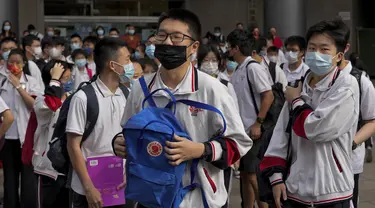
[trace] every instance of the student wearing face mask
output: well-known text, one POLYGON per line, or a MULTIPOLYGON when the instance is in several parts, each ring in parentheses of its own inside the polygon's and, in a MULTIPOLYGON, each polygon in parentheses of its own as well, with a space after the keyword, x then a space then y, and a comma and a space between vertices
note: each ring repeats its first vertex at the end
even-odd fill
MULTIPOLYGON (((158 25, 158 30, 155 36, 156 40, 155 44, 156 48, 155 55, 160 61, 162 66, 157 73, 145 78, 150 91, 162 88, 169 88, 177 99, 191 99, 214 106, 222 111, 227 123, 227 129, 224 136, 218 140, 210 141, 213 136, 223 125, 222 121, 218 119, 217 115, 206 111, 195 113, 193 108, 183 105, 176 105, 176 118, 186 129, 193 141, 180 137, 175 137, 175 141, 167 143, 165 148, 166 156, 172 165, 178 165, 184 161, 190 161, 194 159, 199 159, 198 167, 205 167, 197 170, 196 182, 202 185, 203 192, 209 207, 227 207, 228 194, 224 182, 224 170, 235 162, 250 149, 252 142, 245 132, 233 99, 228 92, 227 88, 215 78, 194 68, 190 61, 191 54, 196 53, 199 47, 199 40, 201 36, 201 25, 198 17, 190 11, 182 9, 173 9, 161 16, 158 25), (202 119, 210 122, 201 122, 202 119)), ((133 87, 127 103, 122 121, 122 125, 131 117, 142 110, 141 105, 144 98, 140 83, 136 82, 133 87)), ((188 192, 179 207, 183 208, 198 207, 203 207, 202 192, 199 188, 188 192)), ((113 140, 115 154, 125 157, 125 138, 118 137, 113 140)), ((153 96, 157 105, 163 105, 169 101, 169 97, 160 91, 153 96)), ((183 181, 190 181, 190 174, 183 175, 183 181)), ((186 173, 190 173, 190 165, 187 165, 186 173)))
POLYGON ((128 28, 128 33, 123 36, 123 39, 127 44, 130 48, 134 49, 138 46, 140 42, 140 37, 134 33, 136 33, 135 27, 131 25, 128 28))
POLYGON ((66 61, 66 59, 63 54, 63 52, 65 49, 65 43, 64 39, 58 37, 54 37, 48 46, 49 61, 51 60, 55 60, 66 61))
POLYGON ((2 151, 4 175, 4 207, 20 207, 20 202, 23 207, 28 207, 33 208, 37 207, 37 197, 36 193, 37 187, 37 182, 32 167, 22 164, 21 157, 22 153, 21 148, 24 142, 29 118, 34 105, 34 97, 43 93, 43 87, 38 84, 37 80, 30 76, 30 73, 24 53, 21 49, 13 49, 10 53, 7 62, 7 67, 10 73, 5 76, 1 74, 0 75, 1 90, 0 95, 13 113, 15 120, 5 135, 5 143, 2 151), (21 194, 19 199, 19 188, 20 176, 21 178, 21 194))
POLYGON ((146 40, 146 47, 145 52, 148 57, 153 60, 157 67, 156 70, 160 68, 161 66, 161 65, 160 61, 156 58, 155 57, 155 44, 154 44, 156 40, 155 39, 155 35, 150 35, 148 38, 147 42, 146 40))
MULTIPOLYGON (((4 63, 6 63, 8 59, 10 52, 12 49, 16 49, 17 47, 17 41, 13 38, 5 38, 1 40, 0 45, 1 54, 2 58, 4 61, 4 63)), ((2 66, 0 71, 1 73, 5 73, 6 71, 6 64, 2 66)))
POLYGON ((105 34, 105 30, 104 27, 100 26, 99 25, 96 29, 96 34, 98 38, 99 39, 103 39, 105 34))
POLYGON ((111 28, 109 32, 109 37, 118 38, 119 38, 120 33, 118 29, 116 28, 111 28))
POLYGON ((49 144, 60 112, 60 108, 62 104, 68 96, 71 86, 71 65, 66 62, 60 61, 51 61, 43 68, 42 73, 43 81, 46 87, 44 94, 37 97, 34 104, 34 110, 37 121, 37 126, 34 138, 34 151, 32 159, 32 163, 34 168, 34 172, 38 179, 39 184, 37 193, 38 195, 38 208, 64 208, 69 207, 69 189, 64 185, 68 177, 56 171, 52 166, 51 161, 47 158, 47 153, 49 150, 49 144))
POLYGON ((285 46, 286 50, 285 57, 287 61, 285 64, 280 65, 283 69, 288 81, 289 82, 293 82, 300 79, 306 74, 309 69, 309 66, 308 66, 304 63, 303 58, 305 55, 306 46, 306 42, 304 38, 300 36, 290 36, 285 42, 285 46))
POLYGON ((278 58, 279 49, 275 46, 270 46, 272 47, 268 47, 267 50, 266 56, 264 56, 265 60, 269 63, 270 62, 277 64, 278 58))
MULTIPOLYGON (((280 65, 287 62, 285 58, 284 51, 283 53, 282 49, 279 49, 278 53, 278 57, 277 64, 280 65)), ((274 36, 272 34, 268 34, 267 38, 266 36, 267 44, 267 48, 274 46, 275 46, 274 43, 274 36)))
POLYGON ((27 64, 30 72, 33 77, 37 80, 40 86, 44 86, 43 81, 41 75, 41 71, 39 67, 37 66, 36 61, 40 58, 42 54, 42 50, 40 45, 40 41, 36 36, 32 35, 27 35, 29 36, 24 37, 22 41, 23 48, 24 48, 25 55, 28 60, 27 64))
POLYGON ((215 26, 214 31, 212 39, 213 42, 218 44, 223 43, 225 43, 225 36, 222 34, 221 29, 220 27, 216 27, 215 26))
POLYGON ((2 40, 2 39, 7 37, 11 38, 16 39, 16 34, 12 31, 12 27, 11 22, 7 20, 3 22, 0 36, 0 40, 2 40))
POLYGON ((87 60, 88 57, 86 53, 83 49, 76 49, 72 54, 72 59, 74 63, 75 63, 73 68, 72 69, 72 83, 73 81, 72 90, 73 92, 77 90, 79 86, 82 82, 86 82, 90 80, 94 75, 93 70, 88 67, 87 60))
MULTIPOLYGON (((126 77, 128 70, 134 70, 133 64, 130 60, 131 56, 125 42, 120 39, 114 38, 104 38, 96 44, 94 52, 98 75, 96 80, 91 84, 95 91, 100 110, 97 121, 92 132, 88 137, 86 141, 82 143, 82 137, 87 121, 86 117, 87 109, 87 95, 81 90, 74 94, 71 101, 68 115, 66 128, 67 138, 67 147, 73 169, 71 188, 71 201, 69 207, 74 208, 102 207, 103 205, 101 194, 95 187, 88 173, 86 166, 86 159, 90 157, 113 156, 114 153, 111 147, 111 142, 117 133, 122 131, 120 123, 127 102, 124 93, 120 88, 120 84, 127 82, 133 77, 126 77)), ((119 189, 124 188, 126 184, 124 176, 124 183, 118 185, 119 189)))
POLYGON ((88 68, 92 70, 94 75, 95 73, 96 75, 96 64, 94 60, 94 50, 95 46, 99 40, 94 36, 87 36, 83 41, 83 48, 86 53, 87 57, 87 60, 88 68))
POLYGON ((234 61, 234 60, 229 57, 229 53, 228 52, 223 55, 223 60, 224 71, 220 73, 219 74, 218 78, 222 80, 225 80, 230 82, 232 76, 234 71, 235 71, 238 65, 238 63, 234 61))
POLYGON ((78 49, 81 49, 83 44, 82 39, 82 38, 79 34, 75 33, 70 36, 70 46, 71 52, 72 52, 78 49))
POLYGON ((134 53, 134 58, 137 60, 143 59, 145 58, 145 54, 146 46, 145 44, 142 44, 138 45, 134 53))
POLYGON ((305 57, 306 63, 310 68, 311 72, 306 77, 304 82, 295 87, 287 87, 286 98, 289 104, 285 104, 280 116, 264 158, 260 166, 263 175, 268 177, 273 189, 273 194, 277 207, 313 207, 317 206, 325 208, 349 208, 354 186, 353 173, 351 162, 353 140, 356 136, 359 113, 359 88, 356 79, 348 73, 341 72, 338 66, 343 59, 346 46, 346 24, 341 20, 323 21, 309 28, 306 36, 307 46, 305 57), (290 140, 286 129, 291 115, 292 115, 291 126, 293 132, 290 140), (289 141, 292 151, 286 159, 289 141), (306 180, 301 180, 301 176, 305 176, 306 180))

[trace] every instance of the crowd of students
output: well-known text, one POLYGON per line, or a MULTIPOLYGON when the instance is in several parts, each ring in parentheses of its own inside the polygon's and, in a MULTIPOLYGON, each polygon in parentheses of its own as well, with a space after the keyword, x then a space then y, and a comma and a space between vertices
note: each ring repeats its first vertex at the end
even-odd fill
MULTIPOLYGON (((220 119, 199 109, 178 105, 176 117, 193 141, 178 136, 175 141, 167 143, 165 154, 173 165, 199 158, 197 182, 201 184, 203 191, 193 190, 186 195, 180 207, 203 207, 202 193, 210 207, 228 207, 232 173, 240 172, 242 207, 253 208, 256 204, 260 207, 358 207, 358 182, 365 158, 365 141, 371 146, 371 137, 375 132, 375 90, 358 56, 354 55, 351 61, 344 59, 350 48, 349 39, 351 30, 339 19, 319 22, 308 29, 306 36, 290 36, 282 43, 273 27, 267 37, 262 37, 256 27, 251 34, 246 32, 241 23, 225 38, 219 26, 202 38, 201 24, 198 17, 188 10, 176 9, 163 14, 159 20, 157 32, 141 44, 133 26, 127 27, 127 34, 121 38, 117 28, 110 29, 108 38, 103 27, 95 29, 96 35, 83 38, 78 34, 70 36, 70 48, 66 47, 65 41, 51 28, 46 29, 47 36, 40 35, 31 25, 19 44, 9 22, 4 22, 1 35, 0 92, 0 109, 2 120, 0 128, 0 136, 4 138, 1 152, 4 174, 4 208, 28 207, 56 207, 91 208, 102 207, 102 198, 89 176, 86 166, 86 160, 91 157, 116 155, 126 159, 125 135, 118 134, 127 120, 141 111, 144 97, 138 79, 143 76, 150 91, 167 87, 177 98, 194 100, 214 106, 222 112, 226 120, 227 130, 222 138, 211 140, 223 126, 220 119), (66 123, 67 147, 72 166, 71 182, 66 175, 54 169, 47 155, 54 130, 62 105, 69 98, 70 105, 66 123), (98 102, 98 117, 91 134, 85 135, 89 123, 88 108, 91 98, 80 87, 81 83, 90 81, 98 102), (33 151, 31 164, 25 163, 22 147, 30 136, 33 141, 33 151), (266 186, 271 186, 273 195, 271 202, 263 199, 261 178, 266 179, 266 186), (259 154, 268 135, 269 143, 264 154, 259 154)), ((158 105, 167 104, 169 99, 166 93, 158 92, 153 96, 158 105)), ((126 207, 145 207, 128 199, 126 207)), ((190 175, 185 174, 182 181, 189 181, 190 175)), ((126 186, 126 176, 123 183, 119 185, 119 189, 126 186)))

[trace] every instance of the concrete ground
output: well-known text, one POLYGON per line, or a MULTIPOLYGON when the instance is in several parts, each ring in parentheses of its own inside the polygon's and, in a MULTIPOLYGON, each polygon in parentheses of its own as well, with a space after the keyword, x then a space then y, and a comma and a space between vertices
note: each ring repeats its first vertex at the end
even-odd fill
MULTIPOLYGON (((360 195, 359 200, 360 202, 358 207, 361 208, 375 208, 375 161, 371 162, 373 163, 365 163, 364 172, 364 173, 360 175, 360 195)), ((239 179, 234 179, 232 191, 230 199, 230 208, 240 208, 241 202, 239 183, 239 179)), ((375 159, 375 151, 373 151, 373 156, 375 159)))

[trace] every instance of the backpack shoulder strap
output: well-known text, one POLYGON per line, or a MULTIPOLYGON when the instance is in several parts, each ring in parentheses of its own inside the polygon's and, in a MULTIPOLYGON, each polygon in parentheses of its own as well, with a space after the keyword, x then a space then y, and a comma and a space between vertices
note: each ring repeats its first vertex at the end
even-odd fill
POLYGON ((128 99, 129 93, 129 92, 128 88, 121 84, 120 83, 119 87, 123 93, 126 99, 127 97, 128 99))
POLYGON ((82 86, 82 91, 86 94, 87 100, 87 113, 86 111, 87 117, 86 124, 84 132, 82 138, 82 142, 84 142, 92 132, 94 128, 98 118, 99 112, 99 105, 95 91, 95 90, 92 85, 93 84, 89 84, 83 87, 82 86))
POLYGON ((229 81, 222 79, 220 79, 220 82, 224 85, 228 87, 228 85, 229 81))
POLYGON ((280 64, 280 68, 283 69, 285 63, 281 63, 283 64, 280 64))
POLYGON ((359 100, 361 105, 361 97, 362 93, 361 88, 361 79, 363 71, 362 71, 359 69, 355 67, 352 67, 352 69, 350 73, 353 77, 354 76, 357 81, 359 88, 359 94, 360 98, 359 100))
POLYGON ((246 72, 247 80, 251 95, 253 104, 254 106, 255 111, 257 115, 259 114, 259 110, 257 105, 256 103, 255 96, 251 83, 249 79, 248 72, 248 66, 253 63, 259 64, 259 63, 253 60, 251 61, 249 61, 246 66, 246 72))
POLYGON ((276 82, 276 63, 272 62, 270 62, 269 65, 269 71, 271 75, 271 77, 273 81, 274 85, 276 82))
MULTIPOLYGON (((141 88, 144 94, 145 99, 146 98, 149 97, 150 93, 150 92, 147 85, 145 80, 143 75, 140 79, 139 77, 139 83, 140 81, 141 88)), ((152 98, 148 99, 147 100, 150 106, 156 107, 156 104, 152 98)))

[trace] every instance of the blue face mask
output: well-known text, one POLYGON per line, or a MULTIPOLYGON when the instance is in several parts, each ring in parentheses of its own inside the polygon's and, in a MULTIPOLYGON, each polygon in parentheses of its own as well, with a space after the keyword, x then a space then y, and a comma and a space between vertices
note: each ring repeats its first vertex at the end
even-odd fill
POLYGON ((81 47, 79 43, 72 43, 71 46, 71 50, 73 51, 81 48, 81 47))
POLYGON ((5 61, 7 61, 10 53, 10 50, 6 52, 3 52, 2 56, 5 61))
POLYGON ((140 54, 137 50, 134 54, 134 58, 138 60, 140 59, 140 54))
POLYGON ((64 91, 66 92, 70 92, 71 91, 73 87, 73 83, 71 79, 69 81, 63 84, 64 91))
POLYGON ((52 31, 48 31, 47 34, 50 38, 51 37, 54 35, 54 32, 52 31))
POLYGON ((76 62, 74 63, 78 66, 77 67, 81 68, 85 66, 86 66, 87 62, 87 60, 85 59, 78 59, 74 61, 76 62))
POLYGON ((8 25, 4 26, 3 28, 5 31, 9 31, 11 28, 11 26, 6 26, 8 25))
MULTIPOLYGON (((120 79, 120 83, 131 83, 131 81, 133 77, 135 72, 134 71, 134 67, 133 63, 129 63, 129 64, 122 65, 123 69, 124 69, 124 73, 122 74, 117 73, 119 72, 113 71, 118 75, 120 79)), ((115 62, 113 63, 115 63, 119 65, 120 65, 119 63, 115 62)))
POLYGON ((104 35, 104 30, 97 30, 97 35, 104 35))
POLYGON ((317 52, 307 52, 305 58, 305 62, 310 68, 313 73, 319 76, 322 76, 327 74, 334 68, 332 65, 332 59, 335 58, 330 55, 324 54, 317 52))
POLYGON ((87 55, 91 55, 93 53, 93 49, 89 48, 90 47, 85 47, 84 50, 87 54, 87 55))
POLYGON ((145 52, 148 57, 152 59, 156 58, 155 57, 154 55, 155 51, 155 45, 151 44, 152 45, 147 46, 145 52))
POLYGON ((227 61, 226 64, 228 72, 229 71, 233 71, 237 68, 238 64, 237 62, 233 61, 227 61))

